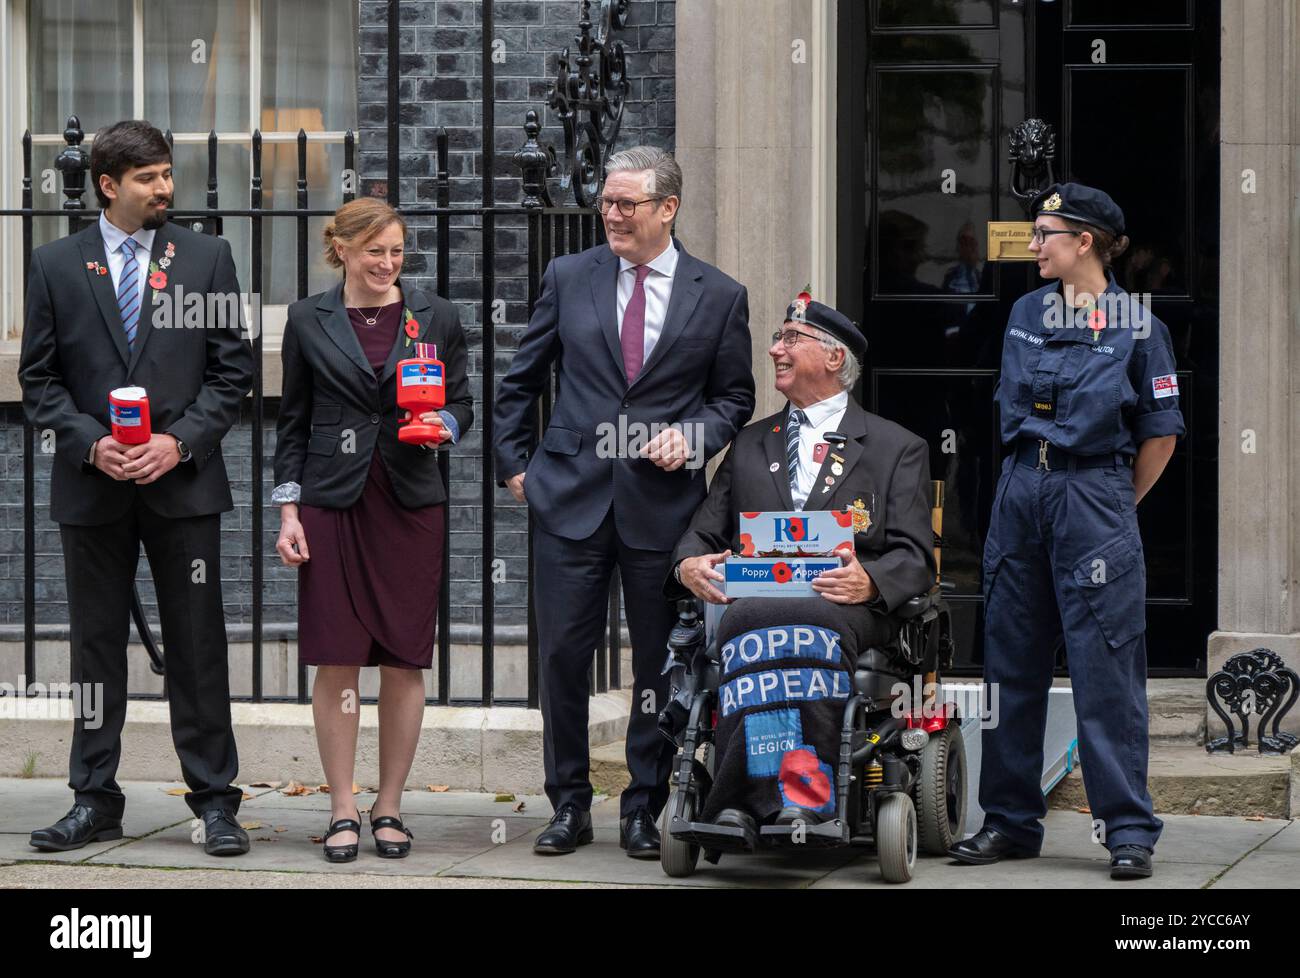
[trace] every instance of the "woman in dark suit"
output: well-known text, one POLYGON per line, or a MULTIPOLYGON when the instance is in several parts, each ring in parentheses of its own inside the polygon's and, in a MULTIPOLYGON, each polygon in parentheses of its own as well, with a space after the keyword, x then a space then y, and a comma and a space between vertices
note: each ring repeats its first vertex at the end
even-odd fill
POLYGON ((283 384, 277 431, 273 501, 282 504, 277 551, 284 563, 299 570, 299 662, 317 667, 312 695, 318 746, 331 794, 331 823, 324 839, 326 859, 342 863, 356 858, 361 825, 352 793, 358 723, 359 667, 379 666, 380 786, 370 817, 377 853, 397 859, 409 853, 411 834, 400 821, 400 799, 418 741, 425 699, 424 670, 431 666, 446 525, 446 498, 433 445, 405 445, 396 434, 407 413, 396 404, 397 361, 416 354, 416 343, 431 344, 445 365, 446 407, 420 415, 421 422, 440 425, 440 446, 457 443, 473 419, 464 334, 453 304, 400 284, 406 224, 388 204, 369 197, 344 204, 325 231, 326 259, 345 274, 339 286, 290 305, 282 346, 283 384))

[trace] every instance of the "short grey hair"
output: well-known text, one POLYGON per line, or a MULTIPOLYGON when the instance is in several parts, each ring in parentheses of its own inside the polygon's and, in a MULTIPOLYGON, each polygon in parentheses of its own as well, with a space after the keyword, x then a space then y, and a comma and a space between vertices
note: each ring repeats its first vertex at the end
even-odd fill
POLYGON ((837 380, 843 390, 851 391, 856 383, 860 374, 860 364, 856 357, 844 343, 826 331, 819 329, 821 343, 829 351, 839 350, 843 352, 844 359, 836 375, 837 380))
POLYGON ((651 171, 647 193, 664 197, 675 196, 681 201, 683 179, 682 170, 672 154, 659 148, 648 146, 636 146, 615 153, 609 157, 606 166, 606 175, 626 171, 651 171))

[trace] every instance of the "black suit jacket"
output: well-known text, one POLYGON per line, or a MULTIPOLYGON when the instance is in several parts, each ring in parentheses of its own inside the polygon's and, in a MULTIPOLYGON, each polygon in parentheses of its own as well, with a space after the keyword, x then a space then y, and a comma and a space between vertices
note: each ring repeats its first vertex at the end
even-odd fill
POLYGON ((405 304, 420 325, 419 337, 409 342, 404 329, 400 329, 381 376, 376 378, 347 315, 342 282, 330 290, 298 301, 289 307, 282 345, 283 380, 274 465, 276 484, 295 482, 301 485, 301 503, 335 509, 351 507, 362 493, 377 443, 399 502, 409 509, 445 503, 446 496, 438 469, 437 452, 398 441, 399 419, 406 415, 396 404, 396 369, 398 360, 415 355, 415 342, 436 344, 437 357, 445 364, 446 409, 455 419, 462 439, 473 423, 472 397, 468 385, 466 343, 455 305, 416 289, 404 290, 405 304), (346 433, 354 451, 346 451, 346 433))
POLYGON ((98 275, 93 265, 108 266, 103 239, 97 222, 74 234, 36 249, 32 255, 19 373, 26 415, 38 432, 54 432, 50 516, 57 523, 98 526, 123 516, 138 495, 152 510, 166 517, 191 517, 229 511, 233 504, 220 446, 253 382, 251 346, 242 334, 242 304, 229 242, 169 223, 156 230, 150 261, 160 261, 169 242, 175 246, 163 290, 171 301, 155 306, 146 281, 134 347, 128 351, 111 274, 98 275), (115 480, 84 461, 92 444, 109 433, 108 394, 113 388, 137 384, 148 391, 152 431, 171 434, 183 441, 194 456, 147 486, 115 480), (176 302, 178 286, 185 296, 205 296, 202 309, 176 302))
POLYGON ((504 480, 526 470, 525 495, 542 528, 555 535, 579 541, 592 535, 613 506, 616 529, 626 546, 667 552, 674 544, 707 491, 703 463, 723 449, 752 415, 755 402, 746 289, 714 267, 692 257, 675 241, 679 254, 663 330, 634 383, 627 384, 616 318, 619 261, 607 244, 550 262, 533 315, 496 397, 494 451, 497 477, 504 480), (700 465, 667 473, 646 459, 596 450, 604 432, 637 425, 681 423, 702 434, 700 465), (535 401, 548 380, 553 362, 558 372, 554 408, 539 451, 535 451, 535 401))
MULTIPOLYGON (((845 510, 861 499, 870 517, 870 526, 854 535, 856 555, 880 591, 872 607, 890 611, 934 586, 935 576, 928 446, 925 441, 897 424, 866 411, 850 396, 840 429, 847 437, 843 452, 842 474, 836 478, 832 472, 833 460, 828 452, 804 510, 845 510), (828 477, 835 481, 825 493, 828 477)), ((714 478, 704 504, 698 509, 672 555, 673 565, 688 557, 723 552, 741 553, 737 517, 740 512, 793 511, 784 431, 788 407, 741 430, 714 478)), ((671 598, 689 597, 690 592, 670 575, 664 593, 671 598)))

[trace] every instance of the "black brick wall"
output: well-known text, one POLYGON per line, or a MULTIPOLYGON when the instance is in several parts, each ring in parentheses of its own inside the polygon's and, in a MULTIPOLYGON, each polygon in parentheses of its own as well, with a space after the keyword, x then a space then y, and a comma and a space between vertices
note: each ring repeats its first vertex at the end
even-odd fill
MULTIPOLYGON (((401 5, 401 200, 405 205, 435 204, 435 131, 440 125, 449 129, 453 204, 479 203, 482 175, 479 3, 466 0, 408 0, 401 5)), ((505 62, 496 64, 496 194, 499 205, 517 205, 521 195, 519 173, 511 158, 524 141, 523 121, 530 107, 548 119, 545 97, 564 47, 574 48, 580 4, 575 0, 497 1, 496 36, 505 42, 505 62)), ((296 621, 296 576, 273 555, 279 509, 266 506, 262 545, 254 557, 251 502, 251 402, 223 445, 236 509, 223 516, 223 591, 230 624, 251 621, 253 559, 264 564, 264 622, 296 621)), ((644 143, 672 148, 675 128, 674 1, 632 0, 628 26, 617 35, 626 47, 631 88, 618 147, 644 143)), ((477 422, 451 456, 452 497, 449 509, 453 623, 480 623, 482 445, 477 422)), ((386 2, 359 0, 358 159, 362 193, 385 194, 387 177, 386 2)), ((0 622, 22 624, 22 432, 19 406, 0 407, 0 516, 0 622)), ((450 294, 458 306, 470 346, 471 381, 478 418, 482 418, 481 309, 482 236, 478 220, 462 220, 453 225, 450 294)), ((500 218, 496 235, 496 297, 506 301, 507 325, 497 327, 497 377, 506 368, 526 320, 526 230, 519 219, 500 218)), ((36 551, 37 620, 41 625, 67 623, 67 610, 58 528, 47 519, 49 458, 36 455, 37 546, 36 551)), ((495 586, 497 625, 519 625, 525 622, 525 512, 500 490, 495 508, 497 556, 505 560, 506 582, 495 586)), ((419 288, 436 291, 433 221, 414 219, 404 278, 419 288)), ((276 400, 266 399, 264 498, 270 498, 276 400)), ((152 619, 153 593, 143 558, 139 586, 152 619)), ((563 153, 562 131, 547 125, 542 136, 563 153)))

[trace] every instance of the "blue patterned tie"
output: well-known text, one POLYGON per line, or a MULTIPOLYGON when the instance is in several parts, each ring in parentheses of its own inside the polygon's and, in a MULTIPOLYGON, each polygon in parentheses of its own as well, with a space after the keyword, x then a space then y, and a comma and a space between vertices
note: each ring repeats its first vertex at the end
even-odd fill
POLYGON ((787 467, 792 497, 797 507, 802 509, 802 502, 799 497, 798 486, 799 442, 801 424, 807 419, 802 411, 796 408, 790 412, 787 422, 787 467))
POLYGON ((136 243, 133 238, 127 237, 119 248, 125 259, 121 273, 117 295, 118 306, 127 340, 128 349, 132 351, 137 332, 140 308, 139 282, 138 277, 139 268, 135 249, 136 243))

